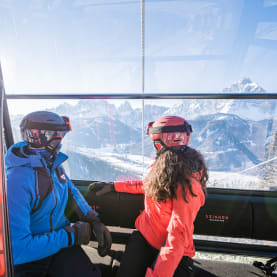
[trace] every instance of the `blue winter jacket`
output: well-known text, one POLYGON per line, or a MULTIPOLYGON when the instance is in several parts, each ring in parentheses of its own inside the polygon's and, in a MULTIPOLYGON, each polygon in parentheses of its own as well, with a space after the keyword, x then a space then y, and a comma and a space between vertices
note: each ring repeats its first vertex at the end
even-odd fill
MULTIPOLYGON (((26 151, 28 148, 26 142, 20 142, 10 147, 5 157, 7 182, 8 200, 12 246, 14 265, 21 264, 41 259, 49 256, 57 252, 61 249, 69 246, 70 240, 67 233, 63 227, 71 224, 65 215, 65 210, 70 197, 76 205, 79 212, 79 217, 84 218, 89 211, 95 213, 78 190, 72 183, 64 171, 61 165, 68 157, 64 154, 60 152, 57 156, 53 164, 51 171, 46 167, 46 163, 42 156, 38 154, 26 151), (44 170, 45 174, 49 181, 43 183, 43 187, 38 178, 38 170, 44 170), (47 192, 46 197, 42 202, 40 198, 43 192, 47 192)), ((74 243, 74 236, 71 232, 71 243, 74 243)))

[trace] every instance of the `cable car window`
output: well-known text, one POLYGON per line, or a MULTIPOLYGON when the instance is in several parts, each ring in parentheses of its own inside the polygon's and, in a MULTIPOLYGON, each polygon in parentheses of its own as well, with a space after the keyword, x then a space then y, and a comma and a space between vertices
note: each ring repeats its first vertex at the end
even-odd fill
MULTIPOLYGON (((206 99, 185 99, 183 100, 166 100, 145 101, 145 111, 154 105, 160 108, 159 115, 149 116, 153 118, 158 118, 162 115, 168 115, 177 114, 187 119, 192 126, 193 130, 190 145, 200 151, 206 159, 210 173, 209 187, 241 189, 260 190, 277 190, 277 122, 275 117, 277 101, 273 99, 264 100, 240 99, 214 100, 206 99)), ((155 157, 155 152, 150 140, 145 137, 145 155, 155 157)), ((145 124, 150 119, 146 118, 145 124)), ((150 110, 154 112, 154 108, 150 110)))
POLYGON ((142 130, 141 121, 142 116, 141 101, 120 101, 92 100, 68 101, 58 105, 53 101, 44 101, 28 100, 27 104, 25 100, 9 100, 9 109, 10 111, 14 137, 16 142, 21 140, 19 125, 24 115, 30 112, 30 105, 36 110, 48 110, 63 115, 69 116, 72 129, 72 132, 68 132, 63 140, 62 151, 66 153, 70 157, 66 163, 66 169, 72 179, 83 180, 104 180, 109 181, 120 180, 141 179, 143 176, 143 163, 150 165, 152 161, 147 157, 143 158, 142 151, 142 130), (21 114, 17 113, 21 110, 21 114))
MULTIPOLYGON (((204 93, 208 92, 220 94, 231 93, 276 93, 277 49, 276 1, 241 1, 220 1, 216 0, 196 1, 98 1, 87 0, 77 1, 17 1, 1 1, 0 17, 1 21, 0 35, 3 42, 0 46, 0 52, 7 94, 20 93, 136 93, 204 93)), ((122 154, 120 163, 128 162, 128 172, 121 169, 108 178, 113 179, 124 172, 133 178, 144 175, 155 156, 154 149, 145 133, 146 123, 167 114, 180 115, 191 121, 194 129, 191 145, 199 149, 206 159, 210 170, 210 187, 275 190, 277 186, 275 182, 276 130, 276 100, 272 99, 212 99, 135 101, 99 100, 67 101, 68 109, 63 110, 61 102, 54 100, 48 105, 46 101, 24 100, 8 100, 16 139, 20 139, 16 130, 19 114, 24 115, 32 109, 56 109, 71 116, 76 129, 64 141, 64 149, 82 142, 84 149, 78 148, 78 155, 88 155, 89 151, 85 147, 114 154, 114 164, 109 156, 104 160, 119 169, 114 153, 122 154), (102 116, 106 127, 101 130, 101 143, 96 139, 95 126, 99 123, 92 114, 92 110, 102 116), (128 160, 128 154, 139 156, 140 162, 136 170, 132 169, 133 160, 128 160)), ((76 179, 107 178, 107 170, 103 170, 103 175, 95 176, 88 167, 84 167, 85 172, 77 171, 72 164, 71 177, 76 179)), ((95 150, 90 156, 99 158, 95 150)))
POLYGON ((33 1, 18 0, 14 1, 0 1, 0 14, 1 22, 0 35, 1 39, 0 54, 5 76, 6 93, 82 93, 95 92, 99 93, 124 92, 132 93, 138 91, 141 87, 140 81, 141 77, 140 8, 139 0, 129 3, 111 3, 107 1, 77 1, 73 0, 63 1, 33 1))
POLYGON ((252 82, 260 84, 267 92, 276 92, 276 82, 275 77, 277 73, 276 61, 277 57, 277 43, 276 2, 268 0, 262 1, 241 0, 229 1, 214 0, 202 1, 188 0, 190 1, 146 1, 145 6, 145 92, 169 93, 202 92, 218 93, 231 84, 243 78, 250 78, 252 82))
POLYGON ((95 179, 111 181, 117 180, 142 178, 146 174, 148 169, 155 157, 155 149, 149 137, 145 135, 145 128, 149 122, 168 114, 177 114, 184 117, 191 123, 193 131, 190 145, 200 150, 207 162, 210 172, 209 187, 258 190, 277 190, 277 156, 277 123, 274 117, 277 102, 273 99, 265 100, 212 100, 208 99, 194 100, 144 100, 144 116, 142 116, 142 100, 100 100, 71 100, 59 105, 52 100, 43 101, 29 100, 26 106, 24 100, 9 100, 9 107, 12 117, 13 133, 17 142, 21 139, 18 126, 24 114, 30 112, 29 104, 38 109, 50 109, 44 104, 52 105, 51 111, 64 115, 69 115, 73 131, 67 134, 63 142, 63 150, 72 157, 67 164, 72 179, 84 179, 91 180, 95 179), (21 115, 17 114, 21 106, 21 115), (142 128, 142 117, 145 121, 142 128))

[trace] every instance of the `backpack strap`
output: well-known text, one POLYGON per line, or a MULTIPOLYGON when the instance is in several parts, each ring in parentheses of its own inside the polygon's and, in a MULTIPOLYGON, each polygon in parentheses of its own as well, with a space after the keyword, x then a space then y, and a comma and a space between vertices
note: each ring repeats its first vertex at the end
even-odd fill
POLYGON ((35 187, 36 199, 34 207, 31 212, 31 214, 32 214, 39 210, 47 196, 50 194, 53 189, 54 185, 53 186, 53 181, 46 168, 47 167, 36 167, 38 168, 34 168, 35 176, 35 187))
POLYGON ((65 215, 70 221, 71 222, 77 222, 82 217, 82 213, 75 200, 74 199, 71 189, 69 187, 68 192, 68 200, 65 211, 65 215))

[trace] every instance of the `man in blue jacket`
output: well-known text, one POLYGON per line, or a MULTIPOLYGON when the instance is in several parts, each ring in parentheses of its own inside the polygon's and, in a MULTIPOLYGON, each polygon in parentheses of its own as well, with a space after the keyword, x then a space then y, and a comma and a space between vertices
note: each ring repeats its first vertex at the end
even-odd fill
POLYGON ((92 264, 80 245, 89 243, 92 232, 98 241, 98 253, 102 256, 106 255, 111 246, 111 237, 109 231, 100 220, 96 213, 88 204, 84 198, 65 173, 62 164, 68 157, 59 151, 61 147, 61 141, 66 133, 71 130, 69 119, 48 111, 39 111, 28 114, 24 117, 20 125, 20 129, 23 141, 15 144, 9 148, 5 159, 6 167, 9 213, 14 267, 15 276, 60 276, 100 276, 99 268, 92 264), (66 210, 74 210, 79 220, 72 225, 65 214, 66 210))

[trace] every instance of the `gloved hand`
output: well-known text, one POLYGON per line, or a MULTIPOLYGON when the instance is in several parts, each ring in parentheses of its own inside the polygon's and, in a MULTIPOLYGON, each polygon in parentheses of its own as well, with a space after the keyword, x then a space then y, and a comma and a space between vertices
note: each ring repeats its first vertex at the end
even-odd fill
POLYGON ((69 242, 69 246, 73 245, 71 237, 71 233, 75 234, 74 235, 74 245, 77 245, 88 244, 90 240, 91 236, 91 225, 87 222, 79 221, 72 225, 69 225, 65 227, 64 228, 68 234, 69 242))
POLYGON ((102 257, 106 256, 108 253, 111 247, 112 243, 112 238, 110 233, 107 227, 100 221, 99 217, 92 213, 93 212, 88 212, 88 213, 85 218, 85 220, 89 222, 91 226, 92 231, 94 234, 98 242, 98 254, 102 257))
POLYGON ((110 192, 115 191, 114 184, 113 182, 94 182, 89 185, 89 191, 91 191, 96 192, 96 196, 99 196, 110 192))

